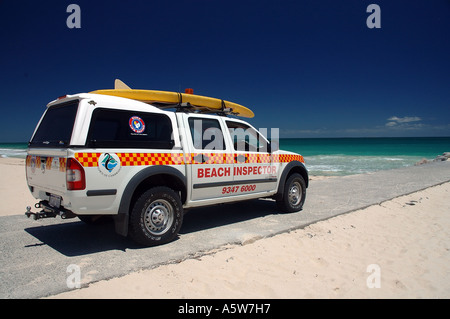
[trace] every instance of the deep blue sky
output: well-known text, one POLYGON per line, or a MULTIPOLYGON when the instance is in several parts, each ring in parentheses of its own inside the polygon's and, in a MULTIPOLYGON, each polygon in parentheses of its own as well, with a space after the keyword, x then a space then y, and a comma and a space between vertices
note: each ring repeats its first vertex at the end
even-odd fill
POLYGON ((252 109, 256 116, 249 121, 257 128, 280 127, 281 137, 450 136, 450 0, 444 0, 380 0, 236 1, 229 0, 143 1, 10 1, 0 0, 0 104, 2 115, 0 119, 0 142, 28 141, 47 103, 59 96, 113 87, 114 79, 118 77, 133 88, 178 91, 190 87, 197 94, 221 98, 239 103, 252 109), (77 3, 81 9, 81 29, 69 29, 66 25, 67 5, 77 3), (381 29, 368 29, 366 7, 373 2, 381 7, 381 29))

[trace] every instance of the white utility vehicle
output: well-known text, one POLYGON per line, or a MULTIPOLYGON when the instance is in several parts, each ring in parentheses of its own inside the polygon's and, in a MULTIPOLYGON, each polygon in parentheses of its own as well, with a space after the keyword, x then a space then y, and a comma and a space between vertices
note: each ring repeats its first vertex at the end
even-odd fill
POLYGON ((239 119, 227 116, 227 109, 204 112, 205 108, 198 108, 188 103, 179 103, 171 106, 173 110, 168 110, 166 105, 104 94, 83 93, 65 96, 49 103, 30 140, 26 160, 26 177, 31 194, 40 201, 34 205, 41 211, 33 212, 28 206, 26 215, 35 219, 60 216, 64 218, 77 217, 86 222, 92 223, 105 216, 113 216, 116 232, 147 246, 167 243, 176 237, 182 224, 184 209, 265 197, 274 198, 282 211, 291 212, 302 210, 308 183, 308 173, 301 155, 280 150, 249 124, 239 119))

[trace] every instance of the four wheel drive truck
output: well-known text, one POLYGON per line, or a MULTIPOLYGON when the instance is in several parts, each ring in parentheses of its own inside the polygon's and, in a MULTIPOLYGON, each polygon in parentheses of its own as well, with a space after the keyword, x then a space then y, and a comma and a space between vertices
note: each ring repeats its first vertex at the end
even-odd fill
MULTIPOLYGON (((77 217, 88 224, 112 215, 116 232, 146 246, 168 243, 176 237, 182 225, 184 211, 191 208, 261 198, 273 198, 282 212, 294 212, 302 209, 308 185, 308 173, 301 155, 277 149, 257 130, 246 122, 223 112, 204 112, 193 106, 180 103, 169 108, 160 105, 127 98, 98 94, 85 93, 73 95, 67 95, 49 103, 32 136, 27 150, 26 165, 26 177, 28 186, 32 194, 39 202, 34 205, 39 211, 33 213, 29 205, 25 214, 36 219, 59 216, 63 218, 77 217)), ((215 215, 211 209, 211 219, 215 215)))

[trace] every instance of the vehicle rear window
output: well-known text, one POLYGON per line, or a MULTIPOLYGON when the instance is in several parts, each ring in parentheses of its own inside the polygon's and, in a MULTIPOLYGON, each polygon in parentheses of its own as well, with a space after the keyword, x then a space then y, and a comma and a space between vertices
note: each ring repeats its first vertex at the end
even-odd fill
POLYGON ((77 112, 79 100, 52 106, 48 108, 37 130, 29 144, 34 147, 64 147, 69 145, 77 112))
POLYGON ((112 147, 117 148, 143 148, 170 149, 174 146, 172 135, 172 125, 169 117, 163 114, 138 112, 97 108, 93 113, 87 140, 87 147, 106 148, 112 147))

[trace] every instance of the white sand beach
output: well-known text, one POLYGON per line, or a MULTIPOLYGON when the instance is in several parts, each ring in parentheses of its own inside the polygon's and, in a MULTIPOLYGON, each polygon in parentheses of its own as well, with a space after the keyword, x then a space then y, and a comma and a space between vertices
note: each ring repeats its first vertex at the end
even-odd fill
POLYGON ((27 186, 25 168, 25 160, 16 158, 0 158, 0 193, 2 204, 0 207, 0 216, 24 214, 26 210, 26 206, 31 206, 37 202, 31 194, 27 186))
POLYGON ((374 206, 313 224, 303 229, 260 240, 247 245, 227 247, 198 258, 135 273, 119 278, 95 283, 86 288, 59 294, 54 298, 450 298, 450 292, 450 213, 450 183, 434 187, 374 206))
MULTIPOLYGON (((399 197, 368 208, 321 221, 301 229, 248 243, 244 245, 229 245, 195 258, 140 271, 121 277, 92 283, 86 288, 77 289, 57 295, 50 298, 450 298, 450 183, 445 183, 408 195, 399 197)), ((0 209, 0 216, 23 214, 26 205, 35 203, 26 186, 23 160, 1 158, 0 163, 0 196, 4 204, 0 209)))

